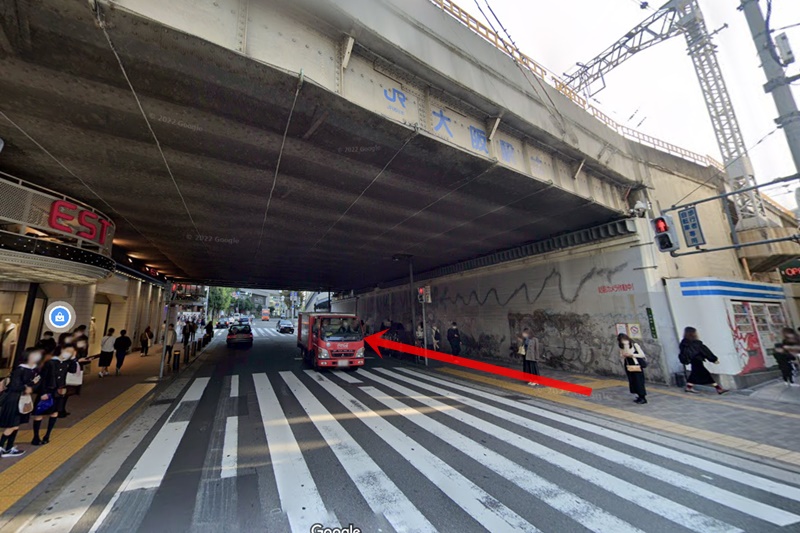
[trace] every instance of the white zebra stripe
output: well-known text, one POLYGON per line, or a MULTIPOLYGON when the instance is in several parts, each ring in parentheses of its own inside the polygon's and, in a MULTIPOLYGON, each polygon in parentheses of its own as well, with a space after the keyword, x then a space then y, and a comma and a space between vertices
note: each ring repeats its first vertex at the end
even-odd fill
POLYGON ((394 529, 399 532, 427 532, 436 533, 436 529, 389 478, 364 450, 352 438, 321 403, 302 383, 292 372, 281 372, 280 374, 307 414, 373 511, 377 514, 385 516, 394 529))
MULTIPOLYGON (((675 450, 667 447, 599 426, 578 420, 531 405, 513 401, 503 397, 416 372, 405 369, 397 369, 404 373, 483 398, 544 418, 612 440, 670 460, 675 460, 675 450)), ((719 476, 744 485, 800 502, 800 489, 792 486, 728 467, 690 454, 683 454, 679 457, 681 463, 719 476)))
MULTIPOLYGON (((440 412, 470 426, 478 429, 526 452, 532 454, 614 494, 625 495, 627 500, 680 525, 693 530, 700 530, 706 532, 741 532, 742 530, 731 525, 708 516, 579 461, 569 456, 476 417, 462 412, 438 401, 420 397, 419 393, 403 387, 407 391, 418 401, 435 408, 440 412)), ((477 402, 404 376, 394 375, 397 379, 432 391, 436 394, 454 399, 461 403, 516 423, 513 413, 493 409, 490 405, 477 402)), ((374 369, 382 373, 392 375, 383 369, 374 369)), ((388 382, 392 388, 398 390, 398 385, 388 382)))
MULTIPOLYGON (((389 396, 374 387, 359 388, 382 404, 471 457, 478 458, 480 463, 579 523, 589 530, 599 533, 613 532, 618 533, 642 531, 628 523, 550 482, 483 445, 426 416, 421 416, 419 411, 389 396)), ((415 400, 427 403, 411 390, 404 387, 396 389, 403 394, 407 390, 415 400)), ((366 376, 380 383, 387 381, 365 371, 366 376)), ((442 409, 431 402, 433 409, 442 409)))
POLYGON ((301 451, 280 405, 274 390, 266 374, 254 374, 253 378, 263 425, 272 462, 275 479, 283 509, 287 516, 293 532, 310 531, 312 526, 317 523, 327 523, 336 524, 340 523, 333 513, 327 510, 321 497, 301 451))
POLYGON ((445 462, 399 430, 397 428, 325 377, 312 371, 305 371, 314 379, 330 394, 386 443, 394 449, 415 468, 489 531, 517 531, 538 532, 539 530, 520 516, 451 467, 445 462))

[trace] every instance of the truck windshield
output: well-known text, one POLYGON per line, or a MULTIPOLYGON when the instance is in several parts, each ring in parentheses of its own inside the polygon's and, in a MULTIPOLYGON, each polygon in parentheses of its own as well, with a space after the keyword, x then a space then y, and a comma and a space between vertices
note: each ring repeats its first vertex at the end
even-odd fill
POLYGON ((331 318, 325 318, 322 324, 322 336, 325 341, 358 341, 363 339, 362 334, 359 326, 353 319, 331 318))

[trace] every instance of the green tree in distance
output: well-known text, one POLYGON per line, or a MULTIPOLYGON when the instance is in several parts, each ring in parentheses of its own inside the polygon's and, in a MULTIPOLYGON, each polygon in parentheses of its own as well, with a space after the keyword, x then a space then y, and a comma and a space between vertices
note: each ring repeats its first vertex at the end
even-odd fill
POLYGON ((233 301, 233 289, 220 287, 211 287, 209 290, 209 307, 212 312, 212 316, 215 317, 223 310, 227 311, 233 301))

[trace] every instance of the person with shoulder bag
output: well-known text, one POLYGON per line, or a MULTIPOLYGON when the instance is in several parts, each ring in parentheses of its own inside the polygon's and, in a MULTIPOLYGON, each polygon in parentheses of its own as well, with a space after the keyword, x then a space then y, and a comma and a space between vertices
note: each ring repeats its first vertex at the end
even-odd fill
POLYGON ((637 395, 633 403, 642 404, 647 404, 644 371, 648 363, 645 354, 638 343, 633 342, 628 335, 620 333, 617 337, 621 360, 625 366, 625 370, 628 380, 630 393, 637 395))
POLYGON ((43 356, 43 350, 29 347, 25 352, 22 363, 12 371, 8 384, 0 396, 0 426, 3 430, 0 440, 0 457, 6 458, 22 456, 25 452, 16 448, 14 444, 20 425, 28 422, 34 407, 32 396, 34 390, 38 388, 40 377, 38 373, 38 367, 43 356))
MULTIPOLYGON (((540 353, 540 344, 538 338, 532 335, 529 328, 524 328, 522 335, 523 335, 523 340, 520 353, 524 356, 523 365, 523 372, 537 376, 539 375, 538 364, 540 353)), ((539 384, 535 382, 529 382, 528 385, 535 387, 539 387, 539 384)))

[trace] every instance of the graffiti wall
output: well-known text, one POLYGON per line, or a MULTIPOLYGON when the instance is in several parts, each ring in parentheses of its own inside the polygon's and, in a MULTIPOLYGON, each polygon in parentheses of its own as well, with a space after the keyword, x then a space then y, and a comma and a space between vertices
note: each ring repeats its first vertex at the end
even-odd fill
MULTIPOLYGON (((431 281, 433 303, 426 306, 428 325, 437 324, 444 338, 452 322, 456 322, 462 338, 462 355, 520 362, 515 349, 523 328, 528 327, 540 339, 544 348, 544 366, 565 371, 606 375, 624 375, 615 340, 619 325, 631 325, 651 361, 647 378, 665 382, 665 372, 660 363, 661 345, 650 334, 648 308, 652 307, 638 249, 626 247, 615 252, 604 247, 603 252, 524 265, 496 267, 484 273, 431 281)), ((357 311, 374 329, 386 321, 401 322, 410 330, 412 297, 409 287, 380 291, 360 296, 357 304, 350 303, 346 310, 357 311)), ((421 305, 415 302, 417 322, 422 320, 421 305)), ((444 351, 449 351, 446 340, 444 351)))

